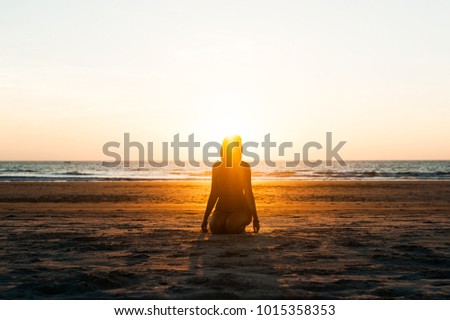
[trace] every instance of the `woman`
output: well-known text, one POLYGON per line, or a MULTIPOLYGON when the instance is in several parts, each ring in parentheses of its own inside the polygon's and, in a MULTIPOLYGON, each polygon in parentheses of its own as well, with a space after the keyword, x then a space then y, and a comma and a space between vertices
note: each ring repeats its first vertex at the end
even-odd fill
POLYGON ((235 234, 244 232, 246 226, 250 224, 253 217, 253 226, 254 232, 258 232, 260 228, 251 183, 251 170, 249 164, 241 160, 242 156, 242 142, 240 136, 231 136, 224 139, 221 149, 221 161, 214 164, 212 172, 212 179, 211 190, 201 228, 203 232, 207 232, 208 218, 215 206, 215 210, 209 224, 211 232, 216 234, 229 233, 235 234))

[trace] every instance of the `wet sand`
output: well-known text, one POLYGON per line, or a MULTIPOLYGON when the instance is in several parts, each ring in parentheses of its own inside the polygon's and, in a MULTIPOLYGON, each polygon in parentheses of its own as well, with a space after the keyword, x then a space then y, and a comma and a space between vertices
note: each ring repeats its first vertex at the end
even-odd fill
POLYGON ((200 226, 209 191, 209 182, 34 182, 0 183, 0 298, 9 299, 450 299, 450 182, 349 182, 317 182, 258 181, 253 184, 261 224, 260 234, 253 234, 250 225, 244 235, 216 235, 200 233, 200 226))

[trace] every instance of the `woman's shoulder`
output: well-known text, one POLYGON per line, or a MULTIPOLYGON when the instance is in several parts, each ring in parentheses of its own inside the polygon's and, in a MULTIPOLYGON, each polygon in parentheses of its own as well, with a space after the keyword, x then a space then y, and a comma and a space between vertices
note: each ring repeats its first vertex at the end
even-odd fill
MULTIPOLYGON (((250 164, 248 162, 242 161, 241 160, 240 166, 244 168, 250 168, 250 164)), ((217 168, 221 166, 222 165, 222 161, 217 161, 213 164, 213 168, 217 168)))
POLYGON ((240 166, 246 168, 250 168, 250 164, 244 161, 241 161, 240 166))

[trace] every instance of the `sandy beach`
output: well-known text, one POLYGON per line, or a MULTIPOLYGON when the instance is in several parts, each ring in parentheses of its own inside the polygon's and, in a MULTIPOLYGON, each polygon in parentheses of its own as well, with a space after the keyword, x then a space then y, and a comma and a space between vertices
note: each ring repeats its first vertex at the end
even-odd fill
POLYGON ((254 191, 261 224, 260 234, 253 234, 250 225, 244 235, 216 235, 200 233, 200 226, 208 195, 210 182, 183 182, 153 181, 149 182, 20 182, 0 183, 0 299, 9 299, 446 299, 450 298, 450 182, 399 181, 393 182, 346 181, 316 182, 254 181, 254 191))

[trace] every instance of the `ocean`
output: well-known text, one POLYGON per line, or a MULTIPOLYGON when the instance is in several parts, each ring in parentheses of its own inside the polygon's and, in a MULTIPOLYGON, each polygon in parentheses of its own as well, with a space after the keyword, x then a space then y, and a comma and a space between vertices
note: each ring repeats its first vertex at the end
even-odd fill
MULTIPOLYGON (((211 173, 211 168, 205 166, 199 167, 179 167, 172 163, 163 168, 145 167, 139 167, 138 162, 131 162, 128 168, 122 165, 114 168, 103 167, 100 161, 1 161, 0 166, 0 181, 93 181, 156 180, 209 180, 211 173)), ((450 161, 348 161, 346 166, 341 166, 335 162, 330 168, 324 165, 314 168, 308 167, 302 164, 292 168, 286 168, 285 162, 278 162, 275 167, 269 167, 262 163, 252 168, 252 174, 253 180, 381 180, 450 180, 450 161)))

